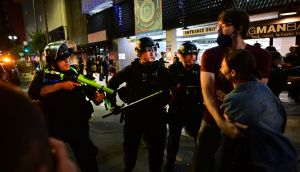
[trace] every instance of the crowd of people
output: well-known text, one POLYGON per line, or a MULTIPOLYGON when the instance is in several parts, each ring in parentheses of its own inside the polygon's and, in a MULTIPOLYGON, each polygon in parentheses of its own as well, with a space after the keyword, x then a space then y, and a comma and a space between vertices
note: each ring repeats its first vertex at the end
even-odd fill
MULTIPOLYGON (((218 16, 218 46, 206 50, 203 54, 201 60, 201 66, 197 62, 197 57, 199 50, 195 44, 188 41, 181 44, 173 64, 166 68, 163 61, 155 60, 156 49, 154 41, 147 36, 137 40, 135 50, 137 57, 132 63, 117 73, 108 81, 107 74, 99 75, 101 81, 105 76, 108 88, 119 90, 119 96, 122 101, 128 104, 139 102, 137 105, 121 110, 116 101, 116 94, 109 95, 92 87, 81 84, 74 80, 78 74, 79 69, 73 68, 70 62, 71 51, 63 41, 55 42, 48 44, 45 49, 47 66, 36 74, 28 89, 29 98, 22 93, 4 83, 0 83, 0 96, 11 98, 4 104, 0 104, 5 113, 11 115, 2 115, 8 120, 2 120, 2 134, 6 134, 7 138, 2 146, 10 149, 5 150, 2 163, 9 161, 6 165, 0 165, 1 171, 58 171, 71 172, 76 171, 75 164, 68 159, 66 151, 61 141, 68 143, 73 151, 79 167, 82 172, 98 172, 97 162, 96 158, 98 150, 91 140, 89 133, 89 120, 93 112, 92 102, 96 105, 100 104, 106 99, 110 101, 111 110, 116 113, 121 111, 121 117, 124 121, 123 135, 124 163, 123 172, 133 172, 138 156, 138 151, 142 138, 148 145, 149 172, 169 172, 176 171, 176 155, 178 151, 182 128, 194 139, 195 148, 190 172, 237 172, 241 171, 276 172, 297 172, 297 154, 291 143, 284 135, 287 118, 284 108, 278 97, 282 89, 276 83, 279 77, 285 82, 290 81, 297 86, 290 86, 291 96, 298 96, 298 73, 293 71, 298 67, 299 47, 282 62, 282 56, 276 50, 264 49, 258 46, 246 44, 244 40, 246 36, 250 23, 248 14, 244 10, 236 9, 227 9, 218 16), (22 106, 21 108, 10 108, 15 106, 16 102, 22 106), (7 133, 7 127, 11 128, 14 134, 7 133), (166 148, 166 161, 164 164, 164 152, 166 148), (279 68, 280 63, 283 69, 279 68)), ((108 71, 108 63, 106 58, 98 58, 95 63, 101 66, 100 73, 108 71)), ((94 67, 89 67, 92 73, 94 67)))

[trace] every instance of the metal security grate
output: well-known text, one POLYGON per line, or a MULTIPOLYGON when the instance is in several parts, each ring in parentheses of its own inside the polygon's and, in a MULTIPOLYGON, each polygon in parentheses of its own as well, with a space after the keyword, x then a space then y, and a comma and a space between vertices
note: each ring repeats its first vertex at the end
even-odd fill
POLYGON ((300 6, 300 0, 162 0, 163 4, 163 25, 164 29, 168 29, 180 27, 184 25, 192 25, 205 23, 209 22, 216 21, 219 14, 225 9, 235 7, 240 8, 246 10, 250 14, 255 14, 264 13, 272 11, 279 11, 287 9, 292 10, 290 9, 299 10, 300 6), (179 4, 181 4, 183 8, 179 9, 179 4), (183 19, 184 23, 180 23, 183 19))
MULTIPOLYGON (((251 15, 283 10, 287 9, 291 10, 292 9, 299 11, 300 7, 300 0, 162 0, 163 30, 165 30, 187 26, 201 24, 216 21, 219 14, 225 9, 236 7, 246 10, 251 15)), ((100 13, 93 16, 88 17, 88 33, 90 33, 102 30, 107 29, 109 38, 115 38, 122 37, 130 35, 134 35, 134 5, 133 0, 118 0, 121 2, 115 4, 119 5, 122 10, 122 27, 120 26, 120 22, 116 13, 113 7, 100 13)))
POLYGON ((87 32, 89 33, 93 33, 99 31, 104 30, 106 29, 106 25, 107 21, 106 20, 106 14, 107 10, 104 11, 99 13, 98 13, 92 16, 88 16, 87 19, 87 32))
POLYGON ((162 10, 163 24, 163 28, 164 30, 174 28, 176 28, 181 26, 180 22, 180 18, 178 4, 178 0, 162 0, 162 10))
POLYGON ((220 12, 224 9, 229 8, 233 6, 233 2, 230 0, 163 0, 163 19, 164 29, 174 28, 189 25, 204 23, 217 20, 217 17, 220 12))
POLYGON ((234 2, 236 7, 241 8, 247 10, 248 13, 260 13, 268 11, 277 10, 282 10, 286 8, 292 8, 297 6, 295 5, 299 5, 300 0, 235 0, 234 2))

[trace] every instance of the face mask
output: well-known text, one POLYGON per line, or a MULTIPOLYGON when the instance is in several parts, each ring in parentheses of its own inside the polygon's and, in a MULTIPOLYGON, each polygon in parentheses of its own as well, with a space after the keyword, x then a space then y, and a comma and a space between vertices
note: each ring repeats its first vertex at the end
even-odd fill
MULTIPOLYGON (((219 81, 220 80, 222 84, 231 84, 229 80, 226 78, 224 74, 222 74, 219 70, 218 77, 219 81)), ((228 74, 227 72, 226 76, 228 74)))
POLYGON ((217 40, 218 45, 223 48, 228 47, 230 47, 232 44, 232 39, 230 35, 227 35, 219 34, 217 40))

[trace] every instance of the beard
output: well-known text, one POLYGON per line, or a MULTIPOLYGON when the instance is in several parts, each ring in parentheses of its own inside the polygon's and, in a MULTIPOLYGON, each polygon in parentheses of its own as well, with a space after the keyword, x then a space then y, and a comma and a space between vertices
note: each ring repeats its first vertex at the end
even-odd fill
POLYGON ((232 40, 231 35, 227 35, 219 34, 217 40, 217 44, 218 42, 219 47, 224 48, 230 47, 232 44, 232 40))

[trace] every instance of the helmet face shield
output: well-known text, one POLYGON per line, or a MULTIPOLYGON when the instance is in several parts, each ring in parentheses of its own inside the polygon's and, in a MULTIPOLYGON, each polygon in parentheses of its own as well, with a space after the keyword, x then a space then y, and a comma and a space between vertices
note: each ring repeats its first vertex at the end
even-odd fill
POLYGON ((157 47, 156 46, 152 46, 150 47, 146 47, 141 51, 146 52, 152 52, 156 53, 157 51, 157 47))
POLYGON ((44 52, 45 50, 46 62, 49 64, 53 65, 58 60, 63 60, 69 57, 72 53, 72 52, 68 47, 64 41, 56 41, 58 42, 54 42, 50 43, 46 46, 44 52))
POLYGON ((189 54, 195 54, 197 56, 199 52, 199 48, 198 50, 197 47, 194 43, 187 41, 189 42, 186 42, 181 45, 180 46, 178 52, 180 54, 184 57, 189 54))
POLYGON ((66 44, 62 44, 58 50, 56 60, 63 60, 69 57, 72 53, 72 51, 68 48, 66 44))
POLYGON ((198 55, 199 51, 198 49, 196 50, 190 50, 182 52, 183 56, 185 56, 189 54, 193 54, 198 55))
POLYGON ((151 60, 152 58, 157 59, 158 55, 158 48, 154 43, 154 42, 151 38, 147 37, 144 37, 137 40, 135 50, 137 54, 137 55, 140 59, 141 55, 141 53, 143 53, 147 52, 148 56, 151 56, 151 60))
POLYGON ((144 38, 139 38, 141 39, 137 40, 135 50, 141 52, 145 51, 145 48, 149 47, 153 47, 155 46, 154 42, 151 38, 147 37, 142 37, 144 38))

